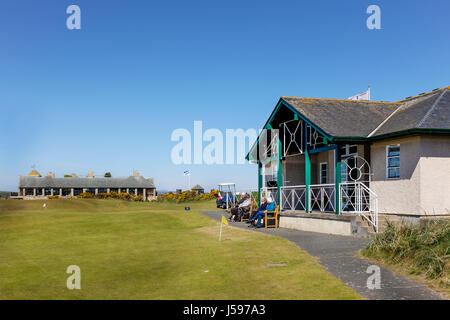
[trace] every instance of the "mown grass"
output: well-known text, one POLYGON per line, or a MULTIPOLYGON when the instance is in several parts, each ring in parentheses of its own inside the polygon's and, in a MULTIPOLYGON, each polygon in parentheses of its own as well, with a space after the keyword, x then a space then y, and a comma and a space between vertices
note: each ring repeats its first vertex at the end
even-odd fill
POLYGON ((203 209, 214 209, 214 202, 195 202, 187 204, 161 203, 144 203, 115 200, 55 200, 45 201, 48 207, 42 208, 44 201, 24 201, 6 200, 0 201, 0 299, 361 299, 359 295, 326 272, 312 257, 285 239, 230 227, 224 227, 222 243, 218 241, 219 224, 196 211, 203 209), (81 290, 67 290, 66 285, 66 268, 70 265, 78 265, 81 269, 81 290), (287 263, 284 267, 268 268, 268 263, 287 263), (183 210, 186 205, 191 206, 191 211, 183 210))
POLYGON ((362 255, 381 262, 391 266, 397 267, 396 272, 400 269, 425 280, 433 286, 442 289, 447 296, 450 294, 450 222, 447 220, 435 220, 425 222, 418 226, 413 226, 405 224, 397 225, 389 223, 385 231, 377 235, 369 244, 366 248, 361 251, 362 255))

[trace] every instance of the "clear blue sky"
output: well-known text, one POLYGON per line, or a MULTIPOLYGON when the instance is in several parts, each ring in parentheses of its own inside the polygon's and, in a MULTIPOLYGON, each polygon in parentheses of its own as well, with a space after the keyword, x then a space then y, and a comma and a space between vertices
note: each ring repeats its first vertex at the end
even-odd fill
POLYGON ((411 0, 367 1, 210 1, 94 1, 66 0, 45 1, 1 0, 0 9, 0 190, 16 190, 19 175, 27 174, 34 163, 42 175, 51 170, 58 176, 68 173, 86 174, 90 169, 99 175, 109 170, 115 176, 128 176, 136 168, 146 177, 154 177, 159 189, 173 189, 186 186, 185 169, 191 169, 193 183, 199 183, 209 189, 222 181, 235 181, 241 189, 257 185, 255 165, 199 166, 174 166, 170 160, 170 152, 175 143, 170 141, 171 132, 178 127, 192 130, 193 120, 202 120, 204 128, 257 128, 263 125, 280 95, 338 98, 344 98, 363 91, 371 84, 373 100, 396 100, 450 84, 450 18, 450 2, 446 0, 420 1, 411 0), (78 4, 82 11, 82 30, 66 29, 66 8, 71 4, 78 4), (381 30, 367 30, 366 25, 366 9, 372 3, 381 7, 381 30))

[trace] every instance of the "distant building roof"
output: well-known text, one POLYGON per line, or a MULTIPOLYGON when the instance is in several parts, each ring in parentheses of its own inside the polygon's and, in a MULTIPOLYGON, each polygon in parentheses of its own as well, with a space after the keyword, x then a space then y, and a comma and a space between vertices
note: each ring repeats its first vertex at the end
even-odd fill
POLYGON ((37 171, 35 170, 33 170, 29 172, 28 176, 36 176, 41 177, 41 174, 37 171))
POLYGON ((64 178, 55 178, 48 176, 44 177, 32 176, 20 176, 19 181, 19 188, 155 188, 154 182, 154 178, 145 178, 141 176, 132 176, 124 178, 80 178, 76 177, 64 178))
POLYGON ((197 184, 190 190, 204 190, 204 188, 198 184, 197 184))

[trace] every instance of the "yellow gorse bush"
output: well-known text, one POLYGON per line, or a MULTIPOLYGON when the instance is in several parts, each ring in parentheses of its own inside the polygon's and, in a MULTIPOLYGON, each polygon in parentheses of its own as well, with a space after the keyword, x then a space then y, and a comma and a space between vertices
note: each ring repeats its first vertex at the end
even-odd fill
POLYGON ((127 193, 120 193, 120 194, 116 192, 103 193, 99 193, 95 195, 91 193, 87 192, 83 192, 77 196, 77 198, 82 199, 88 199, 92 198, 99 199, 117 199, 126 200, 143 201, 143 196, 139 195, 134 195, 127 193))
POLYGON ((217 197, 218 191, 216 190, 212 190, 208 193, 200 194, 198 192, 190 190, 186 190, 181 193, 174 193, 172 192, 164 194, 158 196, 157 200, 160 201, 174 201, 179 202, 194 201, 198 201, 214 199, 217 197))

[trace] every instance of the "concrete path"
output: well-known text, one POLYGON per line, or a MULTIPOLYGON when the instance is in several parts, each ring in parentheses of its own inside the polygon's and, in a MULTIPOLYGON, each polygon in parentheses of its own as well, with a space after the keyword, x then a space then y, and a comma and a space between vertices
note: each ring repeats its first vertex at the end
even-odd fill
MULTIPOLYGON (((370 240, 347 236, 340 236, 294 230, 282 228, 274 229, 256 228, 248 228, 248 224, 241 222, 230 222, 230 225, 249 230, 253 230, 286 238, 313 256, 318 258, 318 262, 331 274, 340 280, 360 294, 368 299, 373 300, 381 299, 388 300, 432 300, 443 299, 440 295, 428 288, 424 285, 399 275, 385 268, 381 267, 381 289, 368 289, 367 284, 368 277, 372 274, 366 273, 367 269, 372 263, 366 260, 358 258, 355 256, 359 249, 363 248, 370 240)), ((202 211, 200 212, 216 220, 220 220, 225 211, 202 211)))

